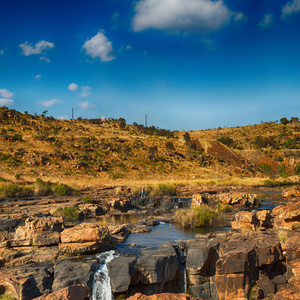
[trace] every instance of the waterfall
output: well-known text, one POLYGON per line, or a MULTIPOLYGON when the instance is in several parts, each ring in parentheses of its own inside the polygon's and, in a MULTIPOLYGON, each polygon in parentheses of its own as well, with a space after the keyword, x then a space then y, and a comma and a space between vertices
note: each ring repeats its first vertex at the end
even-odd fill
POLYGON ((94 276, 94 279, 92 291, 92 300, 113 300, 113 296, 111 291, 110 280, 108 273, 107 263, 114 259, 114 258, 118 256, 115 252, 116 251, 112 250, 97 255, 97 257, 100 263, 100 267, 99 268, 96 272, 94 276))

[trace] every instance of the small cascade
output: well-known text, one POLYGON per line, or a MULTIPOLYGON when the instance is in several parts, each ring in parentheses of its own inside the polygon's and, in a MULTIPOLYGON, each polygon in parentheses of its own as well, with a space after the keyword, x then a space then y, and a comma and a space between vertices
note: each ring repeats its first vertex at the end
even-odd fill
POLYGON ((99 254, 97 257, 100 263, 100 267, 99 268, 96 272, 94 276, 94 279, 92 293, 92 300, 113 300, 113 296, 111 291, 110 280, 108 273, 107 263, 108 263, 116 257, 118 256, 114 250, 112 250, 99 254))

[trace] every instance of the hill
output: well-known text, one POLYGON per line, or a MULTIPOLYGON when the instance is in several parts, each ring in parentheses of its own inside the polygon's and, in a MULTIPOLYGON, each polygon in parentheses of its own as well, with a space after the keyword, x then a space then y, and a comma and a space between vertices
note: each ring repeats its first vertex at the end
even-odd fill
POLYGON ((202 181, 213 181, 236 178, 286 178, 300 173, 300 128, 298 119, 286 124, 276 123, 265 123, 233 128, 224 128, 186 132, 172 132, 152 126, 146 127, 137 124, 129 125, 124 118, 103 120, 95 119, 59 120, 44 115, 37 116, 19 112, 0 106, 0 181, 5 182, 16 182, 23 184, 30 182, 35 182, 37 178, 57 183, 61 182, 80 187, 93 186, 104 184, 114 184, 119 185, 133 182, 143 184, 155 181, 202 181))

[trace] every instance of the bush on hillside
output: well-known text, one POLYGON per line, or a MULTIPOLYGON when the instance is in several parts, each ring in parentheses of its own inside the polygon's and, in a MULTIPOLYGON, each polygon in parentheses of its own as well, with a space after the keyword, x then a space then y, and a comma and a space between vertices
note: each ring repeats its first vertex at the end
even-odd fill
POLYGON ((77 207, 73 206, 69 207, 60 207, 55 211, 53 215, 57 217, 63 217, 63 219, 70 221, 75 221, 79 219, 79 212, 77 207))

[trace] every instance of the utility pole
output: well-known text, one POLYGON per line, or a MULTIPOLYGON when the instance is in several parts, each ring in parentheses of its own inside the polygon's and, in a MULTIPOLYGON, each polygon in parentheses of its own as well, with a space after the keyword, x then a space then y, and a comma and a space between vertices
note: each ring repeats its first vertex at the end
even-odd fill
POLYGON ((145 127, 147 127, 147 113, 145 116, 145 127))
POLYGON ((74 109, 72 107, 72 121, 74 118, 74 109))

